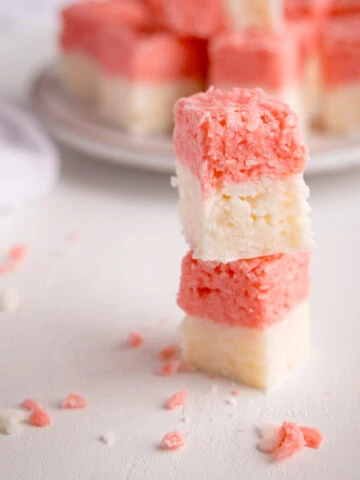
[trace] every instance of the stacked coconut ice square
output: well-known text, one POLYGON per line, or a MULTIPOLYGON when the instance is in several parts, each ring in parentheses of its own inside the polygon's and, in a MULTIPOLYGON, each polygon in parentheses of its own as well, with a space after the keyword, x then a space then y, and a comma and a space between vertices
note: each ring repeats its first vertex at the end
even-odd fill
POLYGON ((299 129, 299 118, 285 103, 267 95, 262 90, 232 89, 226 92, 211 88, 206 92, 179 100, 175 107, 174 145, 177 157, 177 183, 180 197, 179 206, 182 228, 191 250, 183 260, 178 303, 186 314, 182 327, 184 357, 187 362, 201 369, 217 374, 225 375, 259 388, 268 388, 277 383, 302 360, 309 347, 309 313, 308 308, 310 251, 313 245, 310 232, 308 197, 309 192, 303 178, 308 152, 299 129))

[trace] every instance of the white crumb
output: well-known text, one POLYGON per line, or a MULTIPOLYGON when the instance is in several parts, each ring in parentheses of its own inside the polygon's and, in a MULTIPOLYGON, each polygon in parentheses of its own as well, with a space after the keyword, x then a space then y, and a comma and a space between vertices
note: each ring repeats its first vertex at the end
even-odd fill
POLYGON ((178 186, 178 180, 176 176, 172 176, 170 179, 170 183, 172 187, 177 188, 178 186))
POLYGON ((237 405, 237 403, 235 399, 231 397, 227 397, 225 400, 225 403, 233 407, 236 407, 237 405))
POLYGON ((114 432, 110 431, 101 436, 100 438, 101 442, 105 444, 107 446, 111 446, 116 442, 116 438, 114 432))
POLYGON ((269 424, 264 424, 259 430, 260 435, 261 439, 258 445, 259 450, 265 453, 271 453, 279 446, 281 439, 278 429, 275 425, 269 424))
POLYGON ((18 309, 20 301, 19 296, 17 290, 16 290, 12 288, 7 288, 0 292, 0 312, 6 313, 10 313, 15 311, 18 309))
POLYGON ((0 433, 4 434, 11 435, 21 432, 23 422, 27 421, 29 414, 26 412, 20 410, 10 409, 0 409, 0 433))

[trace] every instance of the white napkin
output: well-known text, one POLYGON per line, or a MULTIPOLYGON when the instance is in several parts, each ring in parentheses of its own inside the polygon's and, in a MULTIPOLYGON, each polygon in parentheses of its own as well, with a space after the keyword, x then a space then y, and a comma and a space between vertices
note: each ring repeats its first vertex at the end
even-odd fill
POLYGON ((33 199, 38 198, 50 192, 59 177, 60 162, 59 155, 54 144, 45 133, 38 122, 32 115, 14 107, 2 104, 0 108, 0 210, 19 206, 33 199))

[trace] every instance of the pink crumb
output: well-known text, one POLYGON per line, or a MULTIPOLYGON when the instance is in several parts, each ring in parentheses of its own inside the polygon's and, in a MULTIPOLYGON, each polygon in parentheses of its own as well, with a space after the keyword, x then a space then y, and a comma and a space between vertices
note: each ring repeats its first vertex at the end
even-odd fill
POLYGON ((306 444, 303 434, 299 426, 294 423, 290 422, 283 422, 279 432, 281 439, 279 446, 272 452, 273 456, 277 460, 282 459, 292 455, 300 451, 306 444))
POLYGON ((24 260, 25 257, 27 252, 27 248, 25 244, 20 244, 14 246, 10 248, 8 252, 8 256, 11 260, 16 261, 20 261, 24 260))
POLYGON ((63 401, 61 404, 62 408, 69 409, 82 409, 87 407, 87 400, 81 395, 70 393, 63 401))
POLYGON ((81 237, 79 233, 73 232, 66 235, 66 240, 71 243, 74 243, 80 240, 81 237))
POLYGON ((50 426, 52 423, 52 419, 49 414, 45 409, 41 408, 35 408, 31 413, 29 420, 31 425, 42 428, 45 427, 50 426))
POLYGON ((240 393, 238 389, 233 389, 231 393, 233 396, 239 396, 240 393))
POLYGON ((140 347, 144 342, 144 340, 143 336, 139 333, 130 333, 129 336, 129 343, 131 347, 136 348, 140 347))
POLYGON ((300 429, 304 437, 305 443, 306 441, 306 446, 317 449, 318 448, 319 448, 322 442, 323 438, 321 433, 318 429, 308 427, 300 426, 300 429))
POLYGON ((31 411, 37 409, 41 409, 41 407, 34 399, 28 398, 21 403, 21 405, 22 407, 27 410, 31 411))
POLYGON ((182 365, 182 361, 178 359, 172 359, 168 361, 160 368, 160 369, 158 373, 162 376, 167 376, 165 377, 173 376, 179 371, 182 365))
POLYGON ((15 270, 15 264, 12 262, 5 262, 0 264, 0 275, 2 274, 6 274, 10 273, 15 270))
POLYGON ((166 434, 163 438, 161 443, 161 447, 164 449, 169 450, 175 450, 179 449, 183 447, 185 443, 185 435, 182 433, 178 431, 174 431, 166 434))
POLYGON ((171 345, 161 350, 158 355, 160 359, 165 361, 169 360, 178 356, 179 348, 178 350, 178 345, 174 345, 171 345))
POLYGON ((187 388, 183 390, 176 393, 167 400, 165 404, 165 408, 169 410, 172 410, 178 407, 180 407, 184 405, 187 394, 187 388))

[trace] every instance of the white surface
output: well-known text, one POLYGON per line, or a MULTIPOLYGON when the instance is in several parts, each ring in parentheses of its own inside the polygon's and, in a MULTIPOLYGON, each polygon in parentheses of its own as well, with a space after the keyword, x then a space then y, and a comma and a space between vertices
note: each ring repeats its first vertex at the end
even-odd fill
MULTIPOLYGON (((281 388, 266 394, 241 387, 235 408, 224 403, 233 387, 226 380, 212 380, 200 374, 188 373, 172 378, 163 378, 153 374, 158 365, 155 355, 159 348, 174 341, 181 314, 175 305, 181 257, 187 250, 180 235, 176 207, 176 191, 171 189, 167 177, 132 171, 75 157, 65 150, 62 180, 52 195, 0 220, 0 247, 3 252, 13 243, 23 241, 29 246, 28 259, 15 274, 0 278, 0 288, 15 287, 21 295, 21 307, 14 315, 0 315, 0 407, 12 407, 31 395, 49 408, 55 423, 50 429, 25 428, 21 434, 13 437, 0 435, 0 478, 6 480, 165 480, 204 479, 357 480, 360 470, 358 412, 360 389, 358 344, 360 340, 359 266, 360 224, 360 171, 311 178, 313 214, 312 218, 317 242, 313 263, 312 314, 313 322, 313 346, 310 361, 281 388), (260 423, 277 423, 286 419, 316 427, 323 432, 325 440, 320 451, 307 449, 294 458, 275 464, 256 450, 257 438, 255 426, 260 423), (156 449, 164 433, 176 428, 187 433, 187 445, 179 452, 162 452, 156 449), (58 402, 72 390, 85 395, 89 402, 88 410, 67 412, 57 409, 58 402), (172 394, 185 387, 189 389, 185 412, 162 410, 162 404, 172 394), (124 350, 123 343, 129 330, 145 332, 145 344, 142 350, 124 350), (118 440, 111 448, 105 448, 97 439, 111 429, 118 440), (78 242, 69 244, 63 238, 73 230, 82 235, 78 242), (212 383, 218 386, 218 393, 208 393, 212 383), (166 326, 160 322, 165 317, 170 321, 166 326), (179 420, 189 416, 188 424, 179 420)), ((6 80, 2 75, 0 89, 4 93, 6 80)), ((31 51, 33 35, 26 41, 31 51)))
MULTIPOLYGON (((38 72, 31 87, 31 102, 35 110, 43 120, 50 130, 60 141, 78 151, 99 159, 137 168, 169 173, 173 173, 175 165, 175 158, 170 135, 162 136, 142 137, 138 135, 132 135, 104 121, 98 111, 94 102, 76 98, 65 89, 57 66, 54 64, 38 72)), ((360 135, 355 133, 347 136, 337 136, 316 133, 310 135, 309 143, 311 157, 307 167, 307 174, 322 173, 328 171, 349 168, 355 165, 360 165, 360 158, 358 154, 360 147, 360 135)))

